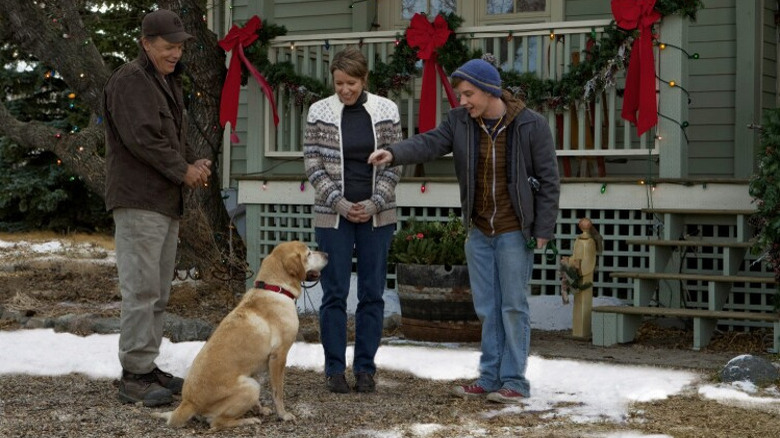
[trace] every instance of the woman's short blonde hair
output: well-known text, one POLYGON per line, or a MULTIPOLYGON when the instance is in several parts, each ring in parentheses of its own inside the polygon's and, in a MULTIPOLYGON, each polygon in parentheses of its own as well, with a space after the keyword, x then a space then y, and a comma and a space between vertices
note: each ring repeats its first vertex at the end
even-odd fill
POLYGON ((350 76, 363 79, 367 79, 368 71, 368 66, 367 59, 359 49, 353 46, 354 47, 348 47, 341 51, 335 54, 331 63, 330 70, 332 75, 336 70, 340 70, 350 76))

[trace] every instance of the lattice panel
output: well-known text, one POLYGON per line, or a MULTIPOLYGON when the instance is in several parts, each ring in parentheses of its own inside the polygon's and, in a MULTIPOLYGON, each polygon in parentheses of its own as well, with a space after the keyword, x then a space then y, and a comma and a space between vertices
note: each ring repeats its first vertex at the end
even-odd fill
MULTIPOLYGON (((541 251, 536 251, 534 276, 531 285, 532 295, 559 295, 558 261, 561 256, 570 256, 573 243, 580 231, 576 226, 580 218, 589 216, 603 238, 603 252, 599 255, 594 280, 594 296, 612 297, 628 301, 633 299, 633 282, 629 279, 611 279, 609 272, 621 270, 650 270, 650 251, 646 245, 628 245, 624 241, 657 238, 664 225, 655 215, 637 210, 609 210, 571 209, 560 211, 556 227, 556 244, 560 254, 553 260, 548 260, 541 251)), ((297 239, 316 247, 310 205, 261 205, 259 243, 261 257, 265 257, 278 242, 297 239)), ((731 310, 771 311, 773 307, 774 286, 757 284, 735 284, 725 307, 731 310)), ((673 260, 683 272, 710 274, 723 272, 723 248, 707 248, 677 253, 673 260)), ((412 218, 418 221, 447 221, 451 211, 460 217, 460 208, 432 207, 398 207, 398 229, 402 228, 412 218)), ((722 238, 736 239, 736 225, 687 223, 685 227, 687 238, 722 238)), ((682 286, 682 304, 688 307, 707 308, 707 284, 698 282, 686 282, 682 286)), ((737 275, 771 274, 763 263, 754 263, 755 256, 747 254, 737 275)), ((388 288, 395 288, 395 267, 389 266, 387 282, 388 288)), ((728 329, 748 328, 747 324, 728 327, 728 329)), ((661 282, 658 289, 669 288, 668 284, 661 282)))

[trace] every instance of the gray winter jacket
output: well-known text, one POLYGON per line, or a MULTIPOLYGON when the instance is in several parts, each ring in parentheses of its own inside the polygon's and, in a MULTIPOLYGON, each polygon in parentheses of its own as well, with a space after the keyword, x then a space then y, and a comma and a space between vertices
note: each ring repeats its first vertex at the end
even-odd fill
MULTIPOLYGON (((543 116, 525 107, 507 127, 507 178, 512 206, 520 221, 525 239, 536 237, 553 240, 559 205, 560 181, 554 144, 549 125, 543 116), (538 183, 538 190, 534 190, 529 182, 529 177, 533 177, 538 183)), ((474 204, 476 168, 478 158, 480 129, 475 120, 471 118, 465 108, 459 107, 449 111, 446 118, 437 128, 392 145, 387 148, 393 155, 392 165, 412 164, 430 161, 452 152, 460 190, 461 205, 464 223, 468 228, 474 204)), ((506 90, 502 98, 508 106, 519 103, 506 90)))

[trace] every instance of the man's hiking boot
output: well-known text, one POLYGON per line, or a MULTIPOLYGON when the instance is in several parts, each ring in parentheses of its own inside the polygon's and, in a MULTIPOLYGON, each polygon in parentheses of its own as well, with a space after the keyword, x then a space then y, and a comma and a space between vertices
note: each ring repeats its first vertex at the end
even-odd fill
POLYGON ((151 407, 166 405, 172 403, 173 399, 171 391, 161 386, 156 375, 152 372, 145 374, 135 374, 124 371, 122 377, 119 383, 119 391, 118 396, 121 401, 125 403, 133 403, 142 402, 144 406, 151 407))
POLYGON ((375 391, 375 383, 372 375, 364 372, 356 373, 356 382, 354 388, 356 392, 363 393, 369 393, 375 391))
POLYGON ((337 393, 349 393, 350 391, 349 385, 348 385, 344 374, 335 374, 327 377, 327 387, 330 392, 337 393))
POLYGON ((156 367, 152 372, 156 377, 159 384, 163 387, 171 391, 175 395, 180 395, 181 393, 184 381, 182 378, 173 376, 172 374, 163 371, 156 367))

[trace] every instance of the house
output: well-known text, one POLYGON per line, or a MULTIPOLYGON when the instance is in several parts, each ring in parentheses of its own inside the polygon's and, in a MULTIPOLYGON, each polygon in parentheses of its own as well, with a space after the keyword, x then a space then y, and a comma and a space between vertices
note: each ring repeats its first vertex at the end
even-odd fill
MULTIPOLYGON (((605 240, 594 282, 596 295, 616 297, 636 306, 760 312, 771 312, 776 289, 768 271, 748 249, 753 232, 748 219, 755 208, 748 193, 748 181, 754 171, 760 143, 759 132, 751 127, 761 123, 762 110, 776 107, 778 98, 776 1, 704 0, 693 21, 679 13, 666 15, 655 26, 658 36, 653 45, 654 93, 657 100, 658 123, 640 136, 635 127, 620 118, 626 72, 618 71, 616 85, 596 90, 595 100, 544 110, 556 139, 562 179, 561 211, 557 227, 557 245, 562 255, 570 253, 580 216, 590 217, 605 240), (675 272, 699 276, 690 278, 675 277, 675 272), (629 279, 638 272, 652 275, 629 279)), ((232 23, 242 24, 252 16, 286 27, 289 33, 270 42, 270 59, 291 62, 298 72, 328 82, 328 56, 348 45, 360 45, 372 63, 389 59, 415 12, 453 12, 465 20, 455 33, 473 47, 493 54, 504 70, 535 72, 538 78, 559 80, 587 55, 585 50, 602 39, 613 17, 609 2, 588 0, 450 1, 362 0, 234 0, 212 3, 212 27, 222 37, 232 23)), ((226 134, 223 187, 237 194, 237 202, 246 206, 246 238, 249 266, 256 266, 278 241, 297 239, 313 243, 311 212, 313 194, 304 174, 301 142, 307 108, 284 87, 276 87, 276 102, 282 122, 274 128, 268 100, 252 80, 242 92, 236 133, 241 140, 231 144, 226 134)), ((458 213, 458 193, 449 157, 407 171, 398 188, 399 215, 404 219, 444 220, 451 209, 458 213)), ((559 293, 557 258, 537 254, 533 293, 548 295, 559 293)), ((401 108, 406 136, 415 132, 420 90, 419 77, 409 93, 393 97, 401 108)), ((718 320, 718 327, 740 330, 772 326, 773 321, 718 320)), ((699 347, 705 345, 716 321, 706 321, 699 347)), ((437 92, 440 113, 449 108, 440 87, 437 92)), ((622 342, 634 335, 623 333, 622 342)))

